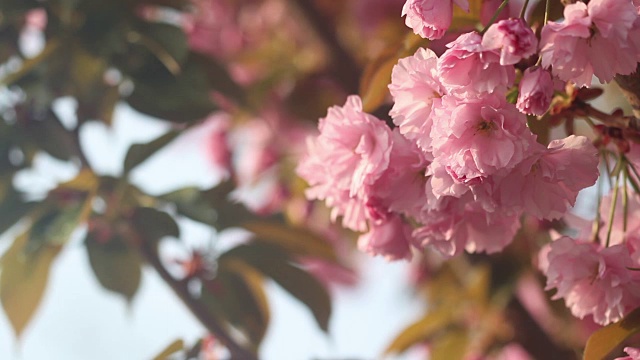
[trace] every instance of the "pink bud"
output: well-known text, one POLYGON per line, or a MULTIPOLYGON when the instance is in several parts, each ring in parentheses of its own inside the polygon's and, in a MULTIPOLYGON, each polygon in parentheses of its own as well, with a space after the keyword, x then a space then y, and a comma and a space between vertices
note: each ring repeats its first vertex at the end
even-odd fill
POLYGON ((519 86, 519 93, 516 106, 523 113, 541 116, 548 110, 553 95, 554 89, 553 81, 549 72, 539 67, 533 67, 527 69, 524 74, 519 86))

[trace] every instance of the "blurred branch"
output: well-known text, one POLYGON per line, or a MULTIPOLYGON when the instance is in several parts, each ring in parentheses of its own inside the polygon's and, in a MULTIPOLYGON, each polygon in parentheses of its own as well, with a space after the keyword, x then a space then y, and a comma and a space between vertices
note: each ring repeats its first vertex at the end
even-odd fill
POLYGON ((547 334, 530 315, 517 298, 513 298, 507 308, 507 315, 515 331, 514 337, 514 341, 522 345, 524 349, 536 359, 555 360, 577 360, 579 357, 574 351, 560 346, 550 338, 547 334))
POLYGON ((189 291, 187 282, 177 280, 164 268, 153 245, 148 242, 141 239, 140 248, 142 254, 148 262, 157 272, 164 281, 178 296, 192 313, 205 327, 212 335, 227 347, 231 354, 233 360, 258 360, 257 356, 248 350, 239 345, 228 335, 226 331, 202 304, 191 296, 189 291))
POLYGON ((620 87, 623 93, 632 107, 634 116, 640 120, 640 62, 637 67, 635 72, 629 75, 616 75, 615 80, 620 87))
POLYGON ((343 47, 334 30, 330 25, 330 21, 322 16, 322 12, 316 6, 313 0, 291 0, 291 3, 299 8, 311 26, 329 49, 329 53, 333 56, 333 64, 336 73, 337 79, 348 92, 352 94, 358 93, 360 77, 360 68, 351 54, 343 47))

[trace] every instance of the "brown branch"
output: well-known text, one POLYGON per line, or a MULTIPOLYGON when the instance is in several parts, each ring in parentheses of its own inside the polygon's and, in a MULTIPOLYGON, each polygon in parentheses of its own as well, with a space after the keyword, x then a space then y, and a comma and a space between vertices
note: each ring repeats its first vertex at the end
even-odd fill
POLYGON ((215 338, 225 345, 230 352, 232 360, 258 360, 257 355, 239 345, 228 335, 226 331, 203 305, 196 299, 192 297, 188 288, 187 283, 176 279, 165 269, 158 256, 157 252, 149 242, 145 241, 140 241, 140 249, 142 254, 150 265, 154 268, 167 285, 168 284, 174 292, 183 302, 191 312, 207 329, 215 338))
POLYGON ((632 107, 634 116, 638 119, 640 119, 640 62, 637 67, 635 72, 629 75, 616 75, 615 80, 620 87, 624 95, 632 107))
POLYGON ((298 8, 307 20, 309 24, 326 45, 333 59, 333 64, 337 79, 342 85, 346 91, 353 94, 357 93, 359 89, 360 73, 360 68, 353 57, 343 46, 337 36, 333 28, 329 25, 331 22, 323 16, 321 12, 315 5, 313 0, 290 0, 291 3, 298 8))
POLYGON ((555 360, 577 360, 578 356, 575 352, 569 349, 561 347, 555 343, 530 315, 517 298, 513 298, 507 308, 507 314, 515 331, 514 341, 522 345, 522 347, 536 359, 555 360))

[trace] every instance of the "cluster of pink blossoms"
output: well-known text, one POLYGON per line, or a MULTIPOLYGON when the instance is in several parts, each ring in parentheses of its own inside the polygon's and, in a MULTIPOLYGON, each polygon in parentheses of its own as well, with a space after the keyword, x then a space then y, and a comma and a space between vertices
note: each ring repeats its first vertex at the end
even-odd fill
POLYGON ((411 245, 421 249, 429 246, 448 256, 456 255, 465 249, 470 252, 497 252, 509 244, 520 225, 520 216, 525 212, 543 219, 558 219, 573 204, 579 190, 593 184, 597 178, 597 151, 586 138, 573 136, 553 142, 546 148, 538 143, 526 125, 526 116, 505 100, 505 93, 516 72, 511 65, 500 65, 500 49, 487 50, 482 44, 482 36, 470 32, 449 45, 449 49, 439 59, 431 50, 421 49, 412 57, 402 59, 394 69, 390 88, 395 104, 390 113, 397 127, 392 130, 382 121, 364 112, 359 98, 351 95, 344 107, 333 107, 319 123, 320 136, 308 140, 308 153, 298 166, 298 173, 309 182, 308 198, 326 200, 334 219, 341 217, 344 227, 365 233, 359 240, 360 249, 392 259, 411 258, 411 245), (472 80, 459 78, 459 73, 468 74, 472 80))
MULTIPOLYGON (((389 87, 394 103, 389 114, 393 122, 392 126, 364 111, 359 97, 351 96, 343 107, 332 107, 320 122, 319 136, 308 139, 307 153, 298 167, 298 174, 309 183, 307 198, 324 200, 331 209, 333 221, 341 218, 344 227, 363 233, 357 241, 361 250, 390 259, 410 259, 413 249, 431 248, 446 256, 454 256, 464 251, 493 253, 500 251, 512 241, 524 213, 542 220, 560 220, 574 204, 579 191, 594 184, 599 176, 599 152, 586 137, 572 135, 552 141, 545 148, 528 128, 526 115, 544 115, 548 110, 555 91, 568 81, 579 87, 590 86, 594 75, 604 82, 611 81, 616 74, 632 74, 640 60, 640 3, 632 0, 592 0, 565 5, 563 20, 542 25, 538 37, 523 17, 501 17, 482 32, 464 32, 447 45, 441 56, 429 49, 420 49, 412 56, 400 60, 393 70, 389 87), (517 85, 518 95, 513 104, 506 99, 517 85)), ((640 267, 640 238, 616 233, 622 224, 613 224, 613 234, 617 241, 585 241, 562 237, 548 245, 540 254, 540 268, 548 276, 547 289, 557 288, 556 299, 562 298, 575 316, 582 318, 590 314, 599 325, 617 321, 640 304, 640 272, 632 269, 640 267)), ((465 0, 408 0, 403 7, 406 24, 422 37, 438 39, 444 36, 452 21, 454 4, 467 11, 470 4, 465 0)), ((519 8, 508 13, 528 14, 530 9, 519 8)), ((611 238, 611 228, 609 234, 599 233, 598 239, 611 238)))

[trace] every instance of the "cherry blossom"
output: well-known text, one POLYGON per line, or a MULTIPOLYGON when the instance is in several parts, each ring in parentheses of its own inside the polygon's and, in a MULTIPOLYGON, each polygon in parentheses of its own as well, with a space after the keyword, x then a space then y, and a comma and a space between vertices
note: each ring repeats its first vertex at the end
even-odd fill
POLYGON ((549 109, 554 90, 554 84, 550 73, 539 67, 532 67, 525 70, 519 85, 519 92, 516 106, 522 113, 541 116, 549 109))
POLYGON ((408 27, 412 28, 415 33, 425 38, 432 39, 437 39, 442 37, 451 24, 453 13, 453 4, 456 4, 466 11, 469 10, 468 0, 407 0, 402 10, 402 16, 406 16, 405 22, 408 27))
POLYGON ((490 26, 482 38, 482 47, 486 50, 500 50, 500 65, 512 65, 517 63, 523 59, 531 56, 536 52, 538 43, 537 39, 533 31, 522 18, 502 20, 490 26))

